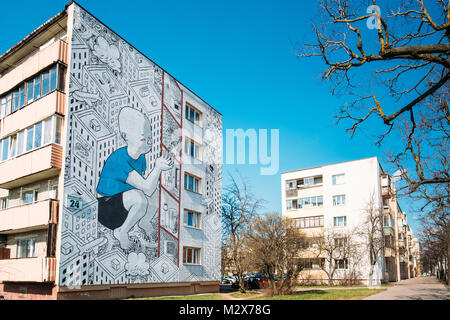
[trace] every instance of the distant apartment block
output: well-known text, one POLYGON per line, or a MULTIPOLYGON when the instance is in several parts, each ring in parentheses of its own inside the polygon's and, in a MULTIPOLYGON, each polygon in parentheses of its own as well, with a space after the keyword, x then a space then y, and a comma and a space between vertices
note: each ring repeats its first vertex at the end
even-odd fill
POLYGON ((72 0, 64 10, 49 20, 0 57, 0 295, 8 299, 77 299, 96 298, 105 299, 218 291, 220 275, 222 152, 222 115, 72 0))
POLYGON ((295 223, 309 238, 310 247, 300 252, 297 263, 301 271, 299 281, 316 283, 327 281, 331 274, 334 281, 350 281, 368 283, 370 275, 370 261, 367 244, 367 218, 368 206, 372 199, 374 209, 382 215, 375 234, 375 244, 379 244, 380 250, 373 268, 372 277, 373 283, 396 281, 416 276, 420 270, 417 249, 418 243, 408 225, 406 215, 401 209, 397 201, 395 188, 391 178, 383 170, 377 158, 363 159, 282 173, 281 178, 282 200, 282 216, 294 219, 295 223))

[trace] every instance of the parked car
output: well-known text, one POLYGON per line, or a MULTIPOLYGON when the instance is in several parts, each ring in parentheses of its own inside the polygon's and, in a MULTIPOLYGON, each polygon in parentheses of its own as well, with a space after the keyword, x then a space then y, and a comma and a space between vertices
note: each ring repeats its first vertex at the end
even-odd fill
POLYGON ((221 284, 232 284, 236 282, 236 278, 233 276, 222 276, 221 282, 223 283, 221 284))
MULTIPOLYGON (((266 282, 266 278, 264 274, 265 273, 251 273, 244 276, 244 288, 247 289, 261 289, 264 285, 266 282)), ((235 288, 239 288, 239 282, 237 278, 236 277, 236 281, 231 285, 235 288)))

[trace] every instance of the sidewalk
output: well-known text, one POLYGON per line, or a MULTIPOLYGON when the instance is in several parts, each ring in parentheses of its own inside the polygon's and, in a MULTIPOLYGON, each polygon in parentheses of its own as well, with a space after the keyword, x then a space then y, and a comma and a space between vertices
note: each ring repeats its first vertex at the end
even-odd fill
POLYGON ((434 277, 418 277, 413 279, 403 280, 390 287, 386 287, 387 290, 377 294, 365 298, 364 300, 450 300, 450 291, 434 277))

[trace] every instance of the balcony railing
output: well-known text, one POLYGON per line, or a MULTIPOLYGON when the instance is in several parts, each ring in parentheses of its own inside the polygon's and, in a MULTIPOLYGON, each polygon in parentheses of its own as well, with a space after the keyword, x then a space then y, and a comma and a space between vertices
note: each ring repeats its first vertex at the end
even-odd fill
POLYGON ((23 185, 28 184, 57 175, 62 166, 62 146, 54 144, 50 144, 40 148, 21 155, 15 158, 0 163, 0 188, 7 189, 11 189, 23 185))
POLYGON ((382 196, 386 197, 390 197, 392 194, 392 190, 390 186, 383 186, 381 189, 382 196))
POLYGON ((386 258, 391 257, 395 257, 395 252, 393 248, 385 247, 384 251, 385 255, 386 258))
POLYGON ((294 189, 290 190, 286 190, 286 198, 288 198, 297 197, 298 195, 298 190, 294 189))
POLYGON ((44 257, 38 257, 36 258, 12 259, 4 260, 0 260, 0 282, 54 282, 56 277, 56 258, 44 257))
POLYGON ((0 121, 0 138, 6 137, 18 131, 29 127, 55 114, 65 115, 65 102, 66 98, 65 94, 56 90, 33 102, 19 110, 9 115, 0 121))
POLYGON ((4 93, 12 89, 17 85, 44 69, 59 61, 67 64, 68 60, 68 45, 65 41, 58 40, 47 47, 39 51, 32 55, 22 63, 6 74, 0 79, 0 93, 4 93))
POLYGON ((15 207, 0 211, 0 232, 7 232, 11 230, 24 232, 25 231, 37 230, 46 226, 50 223, 57 224, 58 214, 58 200, 49 199, 47 200, 41 201, 26 205, 15 207))

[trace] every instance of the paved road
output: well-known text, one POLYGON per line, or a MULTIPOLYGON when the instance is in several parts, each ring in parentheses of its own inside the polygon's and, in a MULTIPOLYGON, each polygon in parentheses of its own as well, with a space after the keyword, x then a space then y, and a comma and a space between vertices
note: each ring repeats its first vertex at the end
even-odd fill
POLYGON ((413 279, 403 280, 391 287, 388 287, 387 290, 378 294, 367 297, 363 300, 450 300, 450 291, 434 277, 418 277, 413 279))

